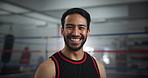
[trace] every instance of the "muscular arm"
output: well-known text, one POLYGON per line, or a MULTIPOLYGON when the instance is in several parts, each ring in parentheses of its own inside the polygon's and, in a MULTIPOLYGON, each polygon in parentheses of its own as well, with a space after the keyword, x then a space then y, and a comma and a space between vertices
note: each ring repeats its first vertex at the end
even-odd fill
POLYGON ((101 61, 96 60, 100 73, 100 77, 102 78, 106 78, 106 71, 104 66, 103 63, 99 62, 101 61))
POLYGON ((55 65, 51 58, 41 64, 38 68, 35 74, 35 77, 33 78, 55 78, 55 65))

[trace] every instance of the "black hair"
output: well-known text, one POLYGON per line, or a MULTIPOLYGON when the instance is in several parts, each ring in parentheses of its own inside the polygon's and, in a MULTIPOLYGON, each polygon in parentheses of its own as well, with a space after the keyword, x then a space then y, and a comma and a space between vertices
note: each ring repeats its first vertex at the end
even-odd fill
POLYGON ((70 15, 71 14, 79 14, 86 18, 87 22, 87 27, 88 25, 87 29, 89 29, 90 24, 91 20, 90 15, 87 11, 81 8, 73 8, 69 9, 65 12, 64 12, 62 16, 61 21, 62 28, 64 28, 64 25, 66 16, 70 15))

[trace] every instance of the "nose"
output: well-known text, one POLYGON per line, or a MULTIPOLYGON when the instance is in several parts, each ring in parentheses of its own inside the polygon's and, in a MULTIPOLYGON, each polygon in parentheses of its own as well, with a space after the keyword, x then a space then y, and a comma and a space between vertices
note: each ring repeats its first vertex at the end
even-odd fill
POLYGON ((79 36, 80 32, 80 30, 76 27, 75 27, 72 32, 72 35, 77 36, 79 36))

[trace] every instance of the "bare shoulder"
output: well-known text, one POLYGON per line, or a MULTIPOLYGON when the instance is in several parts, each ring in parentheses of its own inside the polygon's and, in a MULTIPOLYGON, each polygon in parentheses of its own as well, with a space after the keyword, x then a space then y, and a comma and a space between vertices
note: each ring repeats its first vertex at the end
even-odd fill
POLYGON ((98 60, 96 60, 100 73, 100 77, 102 78, 106 78, 106 71, 103 63, 98 60))
POLYGON ((97 63, 100 67, 104 67, 104 64, 98 60, 95 59, 97 63))
POLYGON ((35 74, 35 77, 33 78, 55 78, 55 65, 51 58, 49 58, 49 59, 41 64, 40 65, 37 70, 35 74))

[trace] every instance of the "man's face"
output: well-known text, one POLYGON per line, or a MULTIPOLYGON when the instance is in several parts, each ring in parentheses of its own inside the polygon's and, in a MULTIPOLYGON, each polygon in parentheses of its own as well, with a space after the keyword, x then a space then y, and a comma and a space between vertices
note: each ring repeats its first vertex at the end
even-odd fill
POLYGON ((86 27, 89 27, 87 26, 87 22, 85 18, 86 17, 84 17, 79 14, 72 14, 67 16, 66 16, 65 20, 64 27, 61 32, 62 36, 63 35, 66 46, 70 49, 74 51, 76 51, 82 48, 84 44, 86 42, 87 36, 90 34, 90 30, 86 27))

